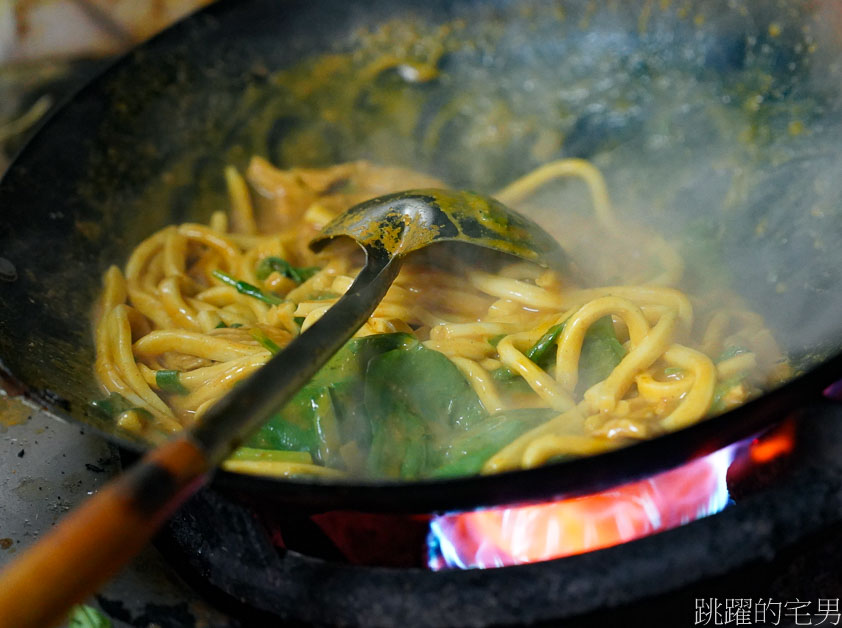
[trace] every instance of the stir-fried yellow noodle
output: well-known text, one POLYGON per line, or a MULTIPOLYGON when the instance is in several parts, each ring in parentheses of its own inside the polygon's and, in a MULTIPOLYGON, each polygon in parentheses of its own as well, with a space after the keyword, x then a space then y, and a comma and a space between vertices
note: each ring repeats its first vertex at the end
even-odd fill
MULTIPOLYGON (((389 458, 389 441, 380 442, 376 426, 368 425, 366 436, 349 435, 334 386, 331 409, 315 422, 313 446, 305 447, 286 432, 276 446, 256 445, 226 463, 234 471, 280 475, 363 473, 412 477, 533 467, 561 457, 588 455, 684 427, 739 404, 763 387, 777 366, 778 377, 784 361, 761 317, 739 306, 733 295, 704 300, 679 291, 684 264, 677 252, 658 236, 635 234, 654 268, 645 279, 629 285, 581 286, 554 271, 516 260, 496 271, 410 259, 357 338, 386 334, 414 341, 415 350, 442 353, 465 388, 474 423, 454 425, 402 423, 396 435, 418 430, 427 446, 424 462, 371 463, 375 451, 381 462, 389 458), (494 434, 510 435, 501 443, 494 434)), ((119 395, 114 418, 124 428, 149 437, 174 432, 201 419, 211 405, 322 316, 348 288, 363 263, 359 249, 351 243, 336 243, 316 255, 306 244, 331 218, 357 202, 385 193, 416 187, 443 187, 440 182, 413 172, 356 162, 323 169, 280 170, 255 157, 244 176, 231 166, 224 171, 230 198, 230 211, 214 213, 209 225, 188 223, 161 229, 136 246, 123 270, 109 268, 96 317, 96 375, 107 393, 119 395)), ((602 174, 587 161, 571 159, 549 164, 502 189, 496 198, 517 207, 542 186, 560 177, 577 177, 586 183, 605 238, 629 238, 613 210, 602 174)), ((416 456, 405 442, 400 455, 416 456)))

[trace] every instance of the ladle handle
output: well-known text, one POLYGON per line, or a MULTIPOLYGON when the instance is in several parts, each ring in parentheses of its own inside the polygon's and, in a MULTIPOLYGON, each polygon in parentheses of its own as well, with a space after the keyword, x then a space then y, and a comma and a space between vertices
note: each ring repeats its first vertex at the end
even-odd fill
POLYGON ((0 573, 0 628, 42 628, 60 623, 72 605, 86 599, 142 549, 160 526, 206 479, 209 472, 231 452, 246 435, 258 427, 293 395, 366 321, 385 294, 398 272, 402 259, 369 250, 366 264, 345 295, 318 321, 248 379, 217 403, 205 416, 200 425, 148 453, 126 473, 117 478, 62 521, 46 536, 0 573))
POLYGON ((170 514, 201 485, 208 471, 207 459, 201 449, 186 437, 180 437, 149 452, 127 472, 117 478, 62 521, 43 538, 0 573, 0 628, 42 628, 62 623, 72 605, 86 599, 140 551, 170 514))

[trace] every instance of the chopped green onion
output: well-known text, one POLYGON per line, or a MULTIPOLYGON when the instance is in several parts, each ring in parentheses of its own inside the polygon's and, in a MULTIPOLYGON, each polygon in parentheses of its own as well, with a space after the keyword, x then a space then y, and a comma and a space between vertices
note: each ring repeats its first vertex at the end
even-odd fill
POLYGON ((295 451, 264 449, 245 447, 240 447, 232 453, 228 460, 255 461, 284 462, 308 464, 312 464, 312 458, 309 452, 303 451, 295 451))
POLYGON ((97 399, 90 402, 91 409, 104 419, 115 419, 125 412, 132 410, 148 419, 152 419, 152 413, 147 409, 132 405, 132 402, 119 393, 112 393, 104 399, 97 399))
POLYGON ((220 321, 215 327, 217 329, 222 328, 226 328, 228 327, 224 321, 220 321))
MULTIPOLYGON (((543 368, 546 359, 550 351, 560 335, 563 331, 566 321, 550 327, 526 353, 526 357, 543 368)), ((505 381, 513 379, 516 373, 507 367, 499 367, 492 372, 494 379, 500 381, 505 381)))
POLYGON ((189 390, 181 383, 179 378, 180 374, 179 371, 173 370, 158 370, 156 373, 156 384, 162 391, 180 395, 185 395, 189 393, 189 390))
POLYGON ((281 348, 260 329, 252 329, 251 334, 253 338, 274 355, 281 351, 281 348))
POLYGON ((95 412, 104 418, 111 419, 126 411, 132 409, 132 404, 124 397, 118 393, 110 393, 107 398, 91 401, 89 405, 95 412))
POLYGON ((102 418, 110 420, 114 420, 124 413, 130 411, 136 412, 149 421, 154 417, 147 409, 133 405, 130 401, 118 393, 111 393, 107 398, 91 401, 89 404, 92 410, 102 418))
POLYGON ((295 267, 288 262, 278 257, 273 256, 261 259, 256 268, 256 275, 260 280, 264 280, 273 272, 277 272, 295 281, 296 283, 301 284, 319 271, 320 267, 295 267))
POLYGON ((240 323, 234 323, 230 325, 230 328, 234 329, 243 327, 244 326, 240 323))
POLYGON ((552 327, 527 351, 526 356, 535 363, 541 365, 564 329, 566 321, 552 327))
POLYGON ((239 280, 219 270, 214 270, 211 274, 222 282, 235 288, 239 293, 256 298, 270 305, 277 305, 283 303, 283 300, 274 295, 266 293, 257 287, 244 281, 239 280))

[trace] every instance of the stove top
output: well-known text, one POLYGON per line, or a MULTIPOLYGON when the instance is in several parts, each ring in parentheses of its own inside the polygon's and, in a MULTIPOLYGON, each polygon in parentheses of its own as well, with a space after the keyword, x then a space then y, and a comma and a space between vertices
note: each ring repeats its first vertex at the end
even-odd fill
POLYGON ((619 617, 686 625, 722 625, 729 611, 732 623, 750 611, 754 625, 803 625, 806 620, 833 624, 842 586, 839 564, 842 548, 842 407, 820 404, 804 408, 793 420, 797 430, 795 450, 772 463, 757 466, 754 473, 733 473, 729 483, 732 503, 723 512, 634 542, 566 558, 506 568, 432 571, 423 567, 358 566, 324 552, 318 557, 278 547, 264 514, 214 490, 203 491, 178 514, 156 543, 182 576, 202 593, 232 614, 258 626, 271 619, 308 625, 391 626, 410 619, 413 626, 551 625, 602 626, 619 617))
MULTIPOLYGON (((42 413, 33 413, 20 403, 0 396, 0 568, 50 528, 65 513, 80 503, 119 471, 119 458, 115 450, 99 437, 87 434, 78 426, 61 422, 42 413)), ((215 610, 182 581, 167 564, 159 551, 150 547, 88 603, 102 609, 113 620, 115 628, 133 627, 138 628, 179 628, 240 626, 238 622, 215 610)))
MULTIPOLYGON (((257 626, 280 620, 303 625, 391 626, 412 618, 411 625, 543 625, 601 626, 615 617, 678 625, 727 625, 726 619, 751 615, 753 625, 800 625, 839 624, 835 614, 842 586, 842 460, 842 407, 823 403, 804 408, 794 420, 798 430, 795 452, 729 484, 732 503, 723 512, 631 543, 567 558, 508 568, 431 571, 425 568, 371 567, 344 563, 340 557, 317 557, 277 547, 263 522, 238 500, 212 489, 201 492, 182 509, 150 548, 92 600, 121 627, 257 626)), ((0 567, 119 469, 117 452, 98 438, 39 413, 32 415, 16 403, 0 398, 0 505, 0 567)))
MULTIPOLYGON (((425 568, 367 567, 277 548, 263 523, 245 505, 213 489, 201 492, 178 514, 150 548, 91 601, 105 611, 118 627, 262 626, 279 621, 303 625, 391 626, 408 621, 413 625, 545 625, 600 626, 619 617, 659 625, 724 625, 749 616, 755 625, 835 625, 842 582, 842 458, 842 407, 819 404, 803 409, 796 418, 798 445, 790 457, 730 486, 733 503, 721 513, 631 543, 562 559, 508 568, 431 571, 425 568)), ((1 400, 0 511, 0 566, 119 469, 118 458, 109 444, 42 414, 29 415, 12 402, 1 400)))

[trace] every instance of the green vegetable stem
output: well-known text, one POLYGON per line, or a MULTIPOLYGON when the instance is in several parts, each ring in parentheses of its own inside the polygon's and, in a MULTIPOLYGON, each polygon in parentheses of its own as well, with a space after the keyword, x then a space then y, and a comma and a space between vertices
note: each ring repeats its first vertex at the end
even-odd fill
POLYGON ((270 305, 277 305, 283 303, 282 299, 274 295, 266 293, 257 287, 244 281, 239 280, 219 270, 213 270, 212 275, 224 283, 233 287, 240 293, 260 300, 270 305))
MULTIPOLYGON (((527 350, 525 356, 543 368, 547 366, 548 359, 551 351, 565 327, 565 321, 552 327, 545 332, 534 345, 527 350)), ((507 367, 498 367, 492 374, 495 380, 502 381, 508 381, 514 379, 517 374, 507 367)))
POLYGON ((273 272, 277 272, 282 275, 291 279, 300 285, 302 283, 317 273, 321 269, 318 267, 295 267, 288 262, 278 257, 272 256, 261 259, 256 268, 256 275, 261 281, 266 279, 273 272))
POLYGON ((273 355, 278 354, 282 349, 260 329, 254 328, 250 333, 253 338, 273 355))

